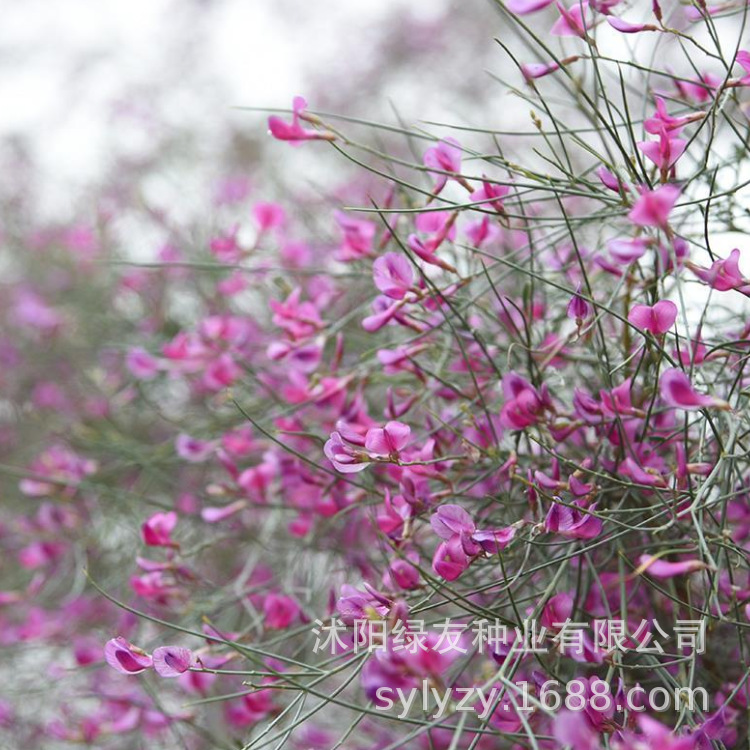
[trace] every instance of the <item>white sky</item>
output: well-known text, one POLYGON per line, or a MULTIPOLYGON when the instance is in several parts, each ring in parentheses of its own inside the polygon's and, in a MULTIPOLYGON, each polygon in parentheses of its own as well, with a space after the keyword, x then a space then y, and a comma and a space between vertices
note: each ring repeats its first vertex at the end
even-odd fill
POLYGON ((95 172, 109 143, 107 116, 113 101, 128 87, 164 83, 177 73, 178 77, 163 88, 175 97, 175 108, 198 113, 194 100, 210 89, 227 110, 212 115, 221 119, 232 105, 289 106, 292 96, 303 92, 309 70, 340 72, 347 62, 335 59, 337 41, 357 33, 366 45, 368 26, 398 6, 429 16, 444 8, 445 0, 316 0, 314 8, 305 0, 225 0, 218 2, 191 0, 0 0, 0 138, 22 134, 44 167, 59 178, 80 181, 90 172, 95 172), (194 40, 187 50, 174 44, 178 39, 194 40))

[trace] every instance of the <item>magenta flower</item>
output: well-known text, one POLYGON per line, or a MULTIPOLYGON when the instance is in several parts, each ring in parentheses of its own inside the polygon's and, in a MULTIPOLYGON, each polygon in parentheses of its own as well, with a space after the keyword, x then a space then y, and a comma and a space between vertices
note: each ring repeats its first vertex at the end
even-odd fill
POLYGON ((373 277, 375 285, 383 294, 392 299, 400 300, 404 298, 412 288, 414 283, 413 271, 411 265, 403 255, 393 252, 388 252, 374 261, 373 268, 373 277))
POLYGON ((610 240, 607 245, 609 252, 613 259, 619 263, 628 264, 641 258, 652 241, 650 238, 644 237, 629 239, 618 239, 610 240))
POLYGON ((691 115, 676 117, 669 115, 664 100, 659 96, 655 97, 656 105, 656 112, 653 117, 649 118, 644 121, 644 127, 647 132, 653 134, 659 134, 664 130, 678 132, 684 128, 688 123, 704 118, 702 111, 691 115))
POLYGON ((672 368, 662 373, 660 380, 660 394, 663 400, 671 407, 690 411, 706 408, 712 408, 725 410, 729 409, 729 405, 723 400, 697 393, 692 387, 688 376, 678 368, 672 368))
POLYGON ((430 265, 434 265, 448 271, 455 273, 456 269, 447 262, 438 257, 435 253, 439 243, 430 240, 426 241, 422 241, 416 234, 410 234, 407 240, 407 244, 410 250, 416 254, 421 259, 430 265))
POLYGON ((671 329, 675 322, 678 313, 677 306, 672 302, 668 300, 661 300, 652 306, 640 304, 634 305, 628 316, 628 321, 643 331, 648 331, 656 335, 665 333, 671 329))
POLYGON ((442 140, 435 146, 429 148, 425 151, 423 159, 424 165, 429 169, 438 171, 430 171, 435 180, 434 193, 439 194, 447 183, 449 177, 460 174, 462 151, 459 142, 449 137, 442 140))
POLYGON ((696 276, 707 283, 710 287, 719 291, 736 290, 750 297, 750 279, 743 277, 739 269, 740 249, 734 248, 728 258, 715 261, 710 268, 703 268, 687 260, 686 264, 696 276))
POLYGON ((560 14, 560 17, 551 28, 549 34, 557 36, 576 36, 585 39, 588 24, 585 15, 588 9, 589 5, 585 0, 576 2, 568 9, 557 0, 556 5, 560 14))
POLYGON ((665 128, 659 132, 659 141, 642 141, 637 144, 642 153, 649 159, 665 174, 676 162, 684 152, 687 144, 686 140, 680 138, 672 137, 665 128))
POLYGON ((655 556, 644 554, 639 557, 638 562, 637 574, 648 573, 650 576, 661 579, 667 579, 706 569, 708 566, 703 561, 696 559, 685 560, 678 562, 672 562, 659 559, 655 556))
POLYGON ((590 512, 596 510, 596 504, 591 505, 587 513, 580 510, 577 502, 570 505, 563 505, 557 502, 553 502, 544 521, 544 528, 547 533, 555 533, 567 538, 576 539, 591 539, 597 537, 602 531, 602 521, 590 512))
POLYGON ((200 463, 206 460, 214 450, 215 446, 213 442, 197 439, 183 433, 177 436, 175 443, 175 448, 178 455, 181 458, 192 463, 200 463))
POLYGON ((302 96, 296 96, 293 100, 292 122, 288 123, 276 115, 268 118, 269 133, 278 140, 297 142, 309 140, 335 140, 335 135, 329 132, 303 128, 299 119, 312 119, 304 113, 308 103, 302 96))
POLYGON ((343 233, 343 240, 336 257, 340 261, 352 261, 373 255, 373 242, 376 232, 376 227, 373 222, 363 219, 359 219, 341 211, 336 211, 334 215, 337 222, 343 233))
POLYGON ((361 471, 374 460, 398 461, 398 454, 407 444, 410 434, 410 426, 391 420, 382 428, 371 428, 363 435, 342 422, 337 423, 337 431, 333 432, 324 447, 324 453, 340 473, 355 473, 361 471))
POLYGON ((144 543, 149 546, 153 546, 174 547, 178 546, 171 538, 171 533, 177 525, 178 517, 174 511, 169 512, 160 512, 153 515, 146 521, 142 525, 141 530, 144 543))
POLYGON ((151 667, 153 663, 151 657, 146 652, 130 643, 122 637, 119 636, 108 641, 105 646, 104 653, 106 662, 114 669, 124 674, 137 674, 142 672, 151 667))
POLYGON ((656 25, 644 23, 634 24, 613 16, 607 16, 607 22, 616 30, 626 34, 639 33, 645 31, 656 31, 661 30, 656 25))
POLYGON ((295 600, 282 594, 270 593, 265 598, 263 603, 264 621, 265 627, 269 629, 286 629, 300 616, 300 608, 295 600))
POLYGON ((286 214, 282 206, 276 203, 268 202, 262 202, 255 205, 251 211, 260 232, 266 232, 275 229, 279 229, 284 225, 286 218, 286 214))
POLYGON ((479 531, 470 515, 458 505, 447 504, 439 507, 429 520, 433 530, 444 541, 437 547, 432 563, 434 571, 443 578, 450 581, 459 577, 476 557, 483 553, 494 554, 503 549, 511 542, 515 535, 515 527, 489 531, 479 531))
POLYGON ((579 327, 582 325, 583 321, 592 315, 593 309, 591 305, 584 299, 580 295, 580 283, 576 292, 571 298, 567 308, 567 317, 573 319, 579 327))
POLYGON ((644 190, 634 204, 628 216, 631 221, 638 226, 667 229, 669 215, 673 208, 681 191, 679 187, 667 184, 652 190, 644 190))
POLYGON ((506 5, 507 9, 513 13, 519 15, 524 15, 532 13, 542 9, 550 5, 555 0, 507 0, 506 5))
POLYGON ((390 421, 382 428, 373 428, 367 431, 365 439, 365 447, 371 457, 376 458, 397 458, 399 453, 408 443, 411 431, 408 425, 395 421, 390 421))
POLYGON ((165 646, 154 649, 153 656, 153 666, 155 671, 162 677, 170 678, 177 677, 187 671, 195 662, 195 658, 192 652, 186 648, 171 646, 165 646))
POLYGON ((469 197, 470 201, 483 204, 479 207, 486 209, 489 205, 499 213, 504 213, 503 199, 510 193, 510 187, 503 185, 499 185, 489 181, 486 177, 483 177, 482 183, 482 187, 471 193, 469 197))
POLYGON ((140 347, 137 347, 129 351, 126 360, 126 364, 132 375, 140 380, 152 380, 158 375, 161 368, 159 360, 140 347))
POLYGON ((506 401, 502 408, 500 415, 500 424, 507 429, 520 430, 540 421, 545 410, 551 409, 552 407, 545 385, 538 391, 525 379, 516 373, 512 371, 503 376, 502 383, 503 392, 506 401))

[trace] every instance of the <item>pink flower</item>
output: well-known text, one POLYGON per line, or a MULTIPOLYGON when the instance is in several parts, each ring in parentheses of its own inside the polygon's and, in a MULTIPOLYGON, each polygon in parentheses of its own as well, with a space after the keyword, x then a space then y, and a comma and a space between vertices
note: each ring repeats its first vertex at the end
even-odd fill
POLYGON ((372 255, 373 242, 376 232, 375 224, 369 220, 359 219, 341 211, 335 211, 334 216, 343 233, 343 240, 336 257, 339 261, 348 261, 357 260, 372 255))
POLYGON ((295 600, 287 596, 280 594, 270 593, 265 598, 263 604, 263 609, 265 618, 264 623, 267 629, 287 629, 292 623, 300 614, 300 609, 295 600))
POLYGON ((650 576, 661 579, 665 579, 672 578, 679 575, 683 575, 705 569, 708 567, 703 561, 695 559, 678 562, 671 562, 659 559, 655 556, 644 554, 639 557, 638 562, 637 574, 648 573, 650 576))
POLYGON ((739 64, 745 70, 746 74, 742 78, 738 79, 738 83, 742 85, 750 85, 750 52, 741 49, 736 55, 735 62, 739 64))
POLYGON ((526 380, 515 372, 511 371, 504 376, 502 380, 503 393, 506 401, 502 408, 500 415, 500 422, 503 427, 513 430, 521 430, 540 421, 544 411, 552 407, 545 386, 539 392, 526 380))
POLYGON ((641 258, 652 241, 650 238, 644 237, 629 239, 615 239, 609 241, 607 247, 613 259, 619 263, 628 264, 641 258))
POLYGON ((547 533, 555 533, 567 538, 578 539, 591 539, 597 537, 602 531, 602 521, 591 513, 596 510, 596 503, 586 510, 590 512, 581 511, 577 502, 570 505, 563 505, 557 502, 553 502, 545 519, 544 528, 547 533))
POLYGON ((643 23, 637 24, 630 23, 614 16, 608 16, 607 21, 613 28, 622 33, 637 33, 645 31, 658 31, 660 28, 652 24, 647 24, 643 23))
POLYGON ((151 546, 174 547, 178 545, 171 539, 171 533, 177 525, 178 517, 174 511, 169 512, 160 512, 153 515, 146 521, 142 524, 141 531, 143 540, 146 545, 151 546))
POLYGON ((683 153, 686 147, 687 143, 684 139, 671 137, 670 132, 663 128, 659 134, 659 141, 642 141, 637 144, 642 153, 648 158, 664 173, 673 166, 683 153))
POLYGON ((460 174, 462 151, 459 142, 449 137, 442 140, 435 146, 429 148, 425 151, 423 159, 424 165, 429 169, 438 171, 430 171, 435 180, 434 194, 438 194, 444 187, 450 177, 460 174))
POLYGON ((532 13, 542 9, 550 5, 555 0, 507 0, 506 5, 507 9, 511 12, 518 15, 524 15, 532 13))
POLYGON ((470 515, 458 505, 447 504, 439 507, 429 520, 433 530, 444 541, 437 547, 432 563, 434 571, 443 578, 450 581, 457 579, 468 567, 472 560, 483 553, 494 554, 503 549, 511 542, 515 535, 515 527, 489 531, 479 531, 470 515))
POLYGON ((455 273, 456 269, 451 265, 437 256, 435 253, 439 244, 431 240, 424 242, 415 234, 410 234, 407 240, 407 244, 410 250, 427 263, 455 273))
POLYGON ((469 197, 471 202, 481 203, 480 208, 486 209, 490 206, 500 213, 504 213, 504 208, 502 200, 510 193, 510 187, 503 185, 499 185, 491 182, 484 176, 482 182, 482 187, 471 193, 469 197))
POLYGON ((585 15, 589 7, 587 1, 576 2, 568 9, 557 0, 556 5, 560 14, 560 18, 555 23, 552 27, 549 34, 559 36, 577 36, 585 39, 588 24, 585 15))
POLYGON ((660 380, 660 394, 663 400, 671 407, 691 411, 706 408, 713 408, 725 410, 729 409, 729 405, 724 401, 713 397, 700 394, 693 390, 688 376, 678 368, 671 368, 662 374, 660 380))
POLYGON ((637 226, 667 228, 669 215, 681 191, 679 187, 667 184, 652 190, 644 189, 640 196, 634 204, 628 216, 631 221, 637 226))
POLYGON ((677 306, 672 302, 668 300, 661 300, 652 306, 640 304, 634 305, 628 316, 628 321, 640 329, 646 331, 648 331, 656 335, 665 333, 671 329, 675 322, 678 313, 677 306))
POLYGON ((192 666, 195 661, 195 657, 189 649, 180 647, 169 646, 165 646, 154 649, 153 656, 153 666, 155 671, 162 677, 170 678, 177 677, 187 671, 192 666))
POLYGON ((369 457, 364 449, 364 437, 353 430, 347 429, 345 423, 336 423, 339 430, 331 433, 329 440, 325 443, 324 452, 326 456, 340 473, 354 473, 364 470, 369 462, 369 457))
POLYGON ((126 358, 126 364, 132 375, 140 380, 152 380, 157 376, 161 368, 159 360, 140 347, 136 347, 129 352, 126 358))
POLYGON ((392 458, 397 457, 399 452, 405 447, 408 442, 411 431, 408 425, 395 421, 390 421, 382 428, 373 428, 367 431, 365 441, 365 447, 371 458, 392 458))
POLYGON ((190 436, 183 433, 177 436, 175 443, 175 448, 178 455, 181 458, 192 463, 200 463, 206 460, 211 454, 215 447, 214 443, 210 441, 204 441, 190 436))
POLYGON ((286 215, 283 207, 276 203, 267 202, 263 202, 255 205, 251 211, 260 231, 265 232, 282 227, 286 219, 286 215))
POLYGON ((130 643, 122 637, 119 636, 106 642, 104 653, 106 662, 114 669, 124 674, 139 674, 152 666, 152 658, 146 652, 130 643))
POLYGON ((302 128, 299 119, 312 119, 304 113, 307 106, 306 100, 300 96, 296 96, 293 100, 292 122, 288 123, 277 116, 268 117, 268 127, 271 135, 280 140, 296 142, 308 140, 335 140, 335 135, 329 132, 302 128))
POLYGON ((413 271, 411 265, 403 255, 393 252, 388 252, 374 261, 373 268, 373 277, 376 287, 389 298, 400 300, 404 298, 411 289, 414 283, 413 271))
POLYGON ((580 283, 577 290, 571 298, 567 308, 567 317, 575 320, 577 325, 580 327, 584 320, 592 315, 593 310, 591 305, 580 296, 580 283))
POLYGON ((739 268, 740 250, 736 248, 731 251, 728 258, 715 261, 710 268, 703 268, 687 260, 686 264, 696 276, 707 283, 710 287, 719 291, 736 290, 750 297, 750 280, 742 276, 739 268))
POLYGON ((644 121, 644 127, 647 132, 653 134, 659 134, 664 130, 678 132, 684 128, 688 123, 704 118, 703 112, 698 112, 693 114, 680 117, 676 117, 669 115, 664 100, 659 96, 655 97, 656 105, 656 112, 654 116, 644 121))
POLYGON ((570 746, 574 750, 598 750, 602 747, 599 734, 591 724, 584 712, 564 709, 554 717, 553 732, 554 738, 560 747, 570 746))

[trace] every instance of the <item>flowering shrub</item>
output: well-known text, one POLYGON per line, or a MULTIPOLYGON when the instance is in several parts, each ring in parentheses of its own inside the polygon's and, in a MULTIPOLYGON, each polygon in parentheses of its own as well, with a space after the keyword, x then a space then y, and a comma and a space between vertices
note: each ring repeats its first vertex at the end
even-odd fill
POLYGON ((750 53, 742 50, 747 7, 737 1, 712 5, 498 0, 497 10, 514 43, 502 37, 509 101, 533 106, 528 132, 452 128, 449 135, 322 114, 298 96, 289 115, 269 117, 267 149, 290 161, 301 155, 356 172, 321 195, 296 191, 280 201, 228 189, 219 201, 217 225, 196 227, 200 242, 163 245, 152 262, 131 261, 108 235, 106 222, 46 230, 9 223, 2 239, 11 268, 1 304, 3 500, 0 620, 9 688, 0 701, 0 724, 15 748, 75 743, 96 747, 297 748, 699 748, 739 746, 747 734, 750 516, 748 382, 750 273, 742 246, 723 257, 718 245, 748 220, 744 198, 750 53), (572 686, 562 708, 548 700, 548 682, 572 686), (457 697, 471 688, 481 708, 465 714, 457 697), (32 713, 28 696, 59 683, 32 713), (705 705, 689 695, 697 687, 708 695, 705 705))

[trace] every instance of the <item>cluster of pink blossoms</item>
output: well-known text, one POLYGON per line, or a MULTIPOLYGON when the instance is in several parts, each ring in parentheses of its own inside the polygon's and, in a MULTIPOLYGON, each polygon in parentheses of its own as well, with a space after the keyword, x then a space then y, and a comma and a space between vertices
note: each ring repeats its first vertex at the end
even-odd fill
MULTIPOLYGON (((60 684, 42 718, 23 708, 25 684, 0 706, 0 732, 11 732, 18 747, 71 742, 96 747, 226 747, 361 748, 593 750, 698 750, 738 746, 750 704, 747 654, 750 621, 749 282, 745 248, 720 256, 713 240, 745 220, 732 155, 718 141, 746 151, 743 89, 750 85, 750 53, 702 55, 715 22, 744 11, 738 3, 624 9, 617 0, 508 0, 499 8, 510 24, 528 16, 567 46, 549 63, 519 63, 518 84, 534 103, 533 131, 501 134, 477 130, 440 136, 388 126, 385 147, 358 143, 347 119, 334 126, 295 97, 290 117, 269 117, 270 149, 308 142, 315 158, 349 156, 366 170, 322 196, 290 191, 278 200, 259 200, 239 176, 222 184, 216 220, 196 249, 172 236, 154 251, 154 263, 98 276, 96 260, 119 259, 94 225, 14 238, 41 256, 0 301, 0 380, 9 396, 0 413, 0 448, 12 510, 0 523, 0 542, 15 571, 0 590, 0 642, 21 682, 47 661, 46 682, 60 684), (602 55, 607 39, 627 33, 675 44, 689 34, 678 27, 707 30, 686 73, 632 64, 634 81, 620 77, 621 61, 602 55), (462 714, 454 703, 437 719, 421 698, 398 713, 382 696, 426 689, 426 701, 446 701, 460 690, 496 691, 487 713, 462 714), (578 701, 557 712, 543 703, 547 681, 584 685, 578 701), (82 301, 115 311, 105 332, 82 301), (678 691, 706 687, 709 703, 683 701, 678 691), (561 93, 572 106, 569 119, 550 110, 561 93), (667 706, 652 697, 667 685, 678 693, 667 706), (596 685, 604 681, 613 700, 603 707, 596 685), (486 639, 471 636, 484 621, 494 623, 486 639), (623 697, 641 688, 647 697, 630 706, 623 697)), ((524 19, 517 33, 536 38, 524 19)))

